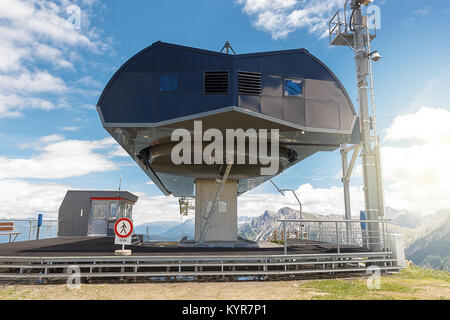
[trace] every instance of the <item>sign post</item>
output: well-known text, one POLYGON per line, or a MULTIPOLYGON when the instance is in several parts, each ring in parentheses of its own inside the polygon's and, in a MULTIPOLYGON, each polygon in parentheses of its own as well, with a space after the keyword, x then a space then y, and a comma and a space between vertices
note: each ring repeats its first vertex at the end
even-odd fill
POLYGON ((36 233, 36 240, 39 240, 40 233, 40 229, 42 225, 43 219, 43 214, 38 214, 37 226, 36 233))
POLYGON ((131 241, 133 229, 133 224, 131 220, 127 218, 121 218, 116 221, 116 222, 114 226, 115 238, 115 244, 123 245, 121 250, 115 250, 115 255, 131 255, 131 250, 127 250, 125 249, 125 245, 131 245, 131 241))

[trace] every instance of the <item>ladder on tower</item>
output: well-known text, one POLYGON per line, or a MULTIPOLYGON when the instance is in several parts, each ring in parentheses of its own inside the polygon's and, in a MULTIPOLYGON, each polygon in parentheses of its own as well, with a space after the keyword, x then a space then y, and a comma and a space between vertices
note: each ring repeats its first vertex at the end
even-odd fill
POLYGON ((198 242, 200 244, 204 242, 206 238, 208 230, 210 226, 215 213, 217 208, 217 205, 223 190, 223 188, 228 178, 232 165, 233 164, 229 163, 226 168, 221 180, 216 180, 216 182, 220 182, 217 190, 214 196, 214 199, 211 205, 209 205, 210 201, 209 200, 206 206, 206 216, 201 216, 206 220, 201 230, 200 236, 198 242))

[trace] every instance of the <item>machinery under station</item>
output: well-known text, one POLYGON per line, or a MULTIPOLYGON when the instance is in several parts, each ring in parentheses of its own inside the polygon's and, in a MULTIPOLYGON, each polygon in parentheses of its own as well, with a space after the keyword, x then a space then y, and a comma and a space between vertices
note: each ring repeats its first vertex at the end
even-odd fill
POLYGON ((372 69, 372 62, 381 58, 378 52, 371 50, 371 42, 377 35, 370 28, 361 8, 371 1, 353 0, 330 20, 329 29, 331 45, 351 47, 355 52, 358 92, 358 112, 341 82, 327 66, 305 49, 236 54, 228 41, 220 52, 211 51, 157 41, 129 59, 113 76, 104 89, 98 102, 97 109, 102 126, 122 147, 165 196, 172 195, 180 199, 180 214, 195 211, 195 234, 193 239, 185 238, 174 241, 144 241, 140 234, 133 237, 130 256, 114 256, 114 222, 121 218, 133 219, 132 208, 139 198, 127 191, 68 191, 60 207, 58 237, 54 238, 0 244, 0 264, 9 271, 0 273, 0 278, 34 278, 67 279, 67 265, 79 265, 82 278, 145 277, 165 277, 169 279, 184 279, 202 277, 253 277, 257 279, 280 276, 286 277, 320 275, 332 276, 365 273, 368 266, 377 265, 383 273, 404 268, 404 255, 401 236, 388 233, 388 219, 384 219, 384 205, 379 140, 376 130, 372 69), (278 190, 282 193, 292 191, 300 205, 300 214, 293 219, 279 219, 273 238, 262 243, 238 237, 238 197, 278 175, 316 153, 341 150, 345 216, 337 220, 309 220, 303 218, 300 200, 293 190, 278 190), (364 218, 352 220, 349 185, 351 174, 358 156, 362 157, 365 199, 364 218), (351 19, 344 13, 352 9, 351 19), (180 148, 181 139, 188 142, 180 148))

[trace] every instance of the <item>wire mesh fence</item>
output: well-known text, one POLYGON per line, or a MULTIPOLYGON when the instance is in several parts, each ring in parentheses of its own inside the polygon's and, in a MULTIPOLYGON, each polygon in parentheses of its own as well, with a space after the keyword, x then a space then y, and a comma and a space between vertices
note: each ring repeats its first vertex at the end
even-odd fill
POLYGON ((270 240, 276 242, 284 242, 285 238, 290 239, 299 239, 324 242, 334 244, 338 246, 347 245, 370 248, 376 248, 376 251, 386 251, 389 249, 388 232, 388 219, 381 219, 377 220, 278 220, 282 222, 279 229, 275 230, 270 240))

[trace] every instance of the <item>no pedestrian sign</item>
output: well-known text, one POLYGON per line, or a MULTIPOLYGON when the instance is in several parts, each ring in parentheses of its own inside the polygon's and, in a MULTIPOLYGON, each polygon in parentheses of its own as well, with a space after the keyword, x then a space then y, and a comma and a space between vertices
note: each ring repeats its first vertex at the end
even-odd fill
POLYGON ((118 220, 117 220, 114 226, 115 236, 116 234, 115 240, 115 244, 121 244, 130 245, 131 243, 132 233, 133 229, 133 225, 131 220, 127 218, 122 218, 118 220))

